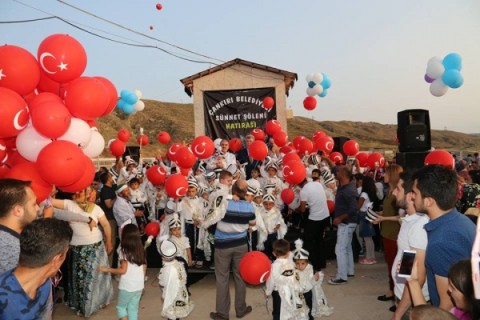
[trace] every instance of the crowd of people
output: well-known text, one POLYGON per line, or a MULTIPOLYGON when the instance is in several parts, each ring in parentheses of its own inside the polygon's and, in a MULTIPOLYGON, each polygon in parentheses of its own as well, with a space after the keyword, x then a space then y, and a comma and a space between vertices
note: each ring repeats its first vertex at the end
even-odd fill
MULTIPOLYGON (((252 313, 252 306, 246 304, 246 287, 239 270, 240 259, 249 251, 262 251, 273 262, 265 293, 273 299, 273 319, 312 319, 316 316, 333 314, 322 288, 328 252, 325 235, 328 230, 336 230, 335 250, 337 274, 326 282, 330 285, 347 285, 355 275, 355 253, 351 244, 357 241, 361 248, 359 264, 370 265, 377 263, 378 255, 383 252, 388 268, 389 286, 377 300, 392 301, 392 319, 427 319, 425 315, 440 313, 437 309, 425 308, 425 304, 448 311, 458 319, 480 319, 480 306, 474 295, 470 256, 476 233, 475 222, 480 210, 480 190, 476 173, 480 160, 478 154, 457 161, 455 170, 437 165, 426 166, 414 172, 390 161, 382 168, 363 168, 353 159, 346 164, 336 164, 320 152, 302 157, 308 174, 298 185, 289 185, 283 178, 283 155, 273 144, 264 162, 249 157, 248 147, 255 139, 249 135, 245 138, 245 147, 236 154, 230 152, 228 140, 221 140, 214 155, 206 160, 199 160, 190 172, 185 197, 169 198, 163 185, 153 185, 145 175, 150 163, 137 163, 133 158, 118 159, 110 168, 100 167, 91 186, 74 194, 53 190, 49 197, 38 205, 29 183, 10 179, 0 179, 0 319, 14 319, 22 312, 21 319, 50 319, 60 284, 64 290, 63 300, 78 316, 89 317, 114 300, 113 279, 119 279, 117 305, 118 319, 136 319, 146 276, 147 259, 142 236, 148 222, 158 221, 161 231, 154 242, 163 262, 158 278, 162 293, 162 316, 168 319, 187 318, 195 309, 189 289, 189 269, 213 269, 216 277, 216 304, 209 316, 215 320, 229 319, 230 303, 229 279, 231 273, 235 284, 234 310, 238 319, 252 313), (417 254, 411 274, 408 278, 398 276, 398 268, 404 250, 413 250, 417 254), (286 189, 293 190, 294 198, 285 203, 281 193, 286 189), (33 271, 42 276, 31 280, 33 271)), ((154 164, 162 166, 169 175, 177 172, 176 163, 159 156, 154 164)))

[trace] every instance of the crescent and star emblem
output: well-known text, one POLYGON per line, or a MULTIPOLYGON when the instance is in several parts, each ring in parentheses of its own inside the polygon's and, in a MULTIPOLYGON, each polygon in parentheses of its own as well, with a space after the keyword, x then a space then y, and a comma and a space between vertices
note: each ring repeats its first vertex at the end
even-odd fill
POLYGON ((267 277, 269 275, 270 271, 266 271, 265 274, 264 272, 260 278, 260 283, 266 282, 265 281, 265 277, 267 277))
POLYGON ((52 71, 48 70, 46 66, 44 64, 44 59, 47 57, 51 57, 56 60, 55 56, 48 52, 41 53, 39 61, 42 68, 46 73, 51 74, 55 74, 56 72, 57 71, 52 71))
POLYGON ((26 109, 21 109, 21 110, 17 112, 13 120, 13 125, 16 130, 22 130, 27 126, 28 122, 23 125, 20 125, 19 120, 20 117, 23 111, 26 111, 26 109))
POLYGON ((186 188, 184 187, 179 187, 178 189, 177 187, 176 193, 175 191, 176 196, 181 197, 186 192, 183 192, 183 194, 180 194, 182 191, 182 190, 186 190, 186 188))
POLYGON ((197 144, 194 148, 195 153, 198 155, 202 155, 204 154, 206 150, 205 148, 205 144, 204 142, 200 144, 197 144), (198 149, 199 146, 202 146, 203 147, 203 151, 201 153, 198 149))

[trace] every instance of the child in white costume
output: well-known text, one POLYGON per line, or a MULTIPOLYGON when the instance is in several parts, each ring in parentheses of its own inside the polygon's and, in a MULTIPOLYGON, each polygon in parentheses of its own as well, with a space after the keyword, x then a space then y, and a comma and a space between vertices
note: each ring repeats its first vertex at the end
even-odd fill
POLYGON ((296 248, 293 253, 293 259, 295 262, 297 274, 299 275, 299 281, 307 304, 310 310, 308 315, 309 320, 313 320, 314 317, 319 316, 330 316, 333 312, 333 307, 329 307, 322 286, 324 276, 323 272, 314 273, 312 265, 308 262, 309 252, 303 249, 303 241, 299 239, 294 242, 296 248))
POLYGON ((269 278, 267 280, 265 294, 268 298, 271 294, 273 302, 273 320, 308 320, 308 311, 303 294, 303 290, 300 284, 298 275, 291 255, 289 242, 283 239, 275 241, 273 245, 273 253, 277 259, 272 264, 269 278))
POLYGON ((159 284, 162 289, 162 297, 163 303, 161 315, 166 318, 169 319, 185 318, 193 311, 194 305, 189 296, 186 286, 186 277, 187 275, 183 263, 174 259, 177 253, 177 249, 174 243, 168 240, 165 240, 160 243, 158 250, 162 257, 163 265, 158 276, 159 284))
POLYGON ((258 228, 258 240, 257 249, 262 250, 272 259, 272 244, 275 240, 283 238, 287 231, 287 227, 279 210, 275 206, 275 198, 272 194, 267 194, 263 196, 263 204, 264 208, 259 212, 263 222, 264 228, 258 228))

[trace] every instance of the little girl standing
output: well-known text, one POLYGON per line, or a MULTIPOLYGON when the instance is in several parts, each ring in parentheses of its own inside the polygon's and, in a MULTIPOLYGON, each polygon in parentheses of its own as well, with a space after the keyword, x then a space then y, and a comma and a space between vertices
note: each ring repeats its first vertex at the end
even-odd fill
POLYGON ((133 224, 126 224, 122 231, 121 244, 119 258, 120 264, 120 268, 112 268, 102 266, 98 267, 99 271, 120 275, 119 289, 119 293, 117 305, 117 315, 120 320, 137 320, 139 303, 144 287, 144 282, 146 270, 146 261, 145 252, 141 241, 141 237, 137 226, 133 224))

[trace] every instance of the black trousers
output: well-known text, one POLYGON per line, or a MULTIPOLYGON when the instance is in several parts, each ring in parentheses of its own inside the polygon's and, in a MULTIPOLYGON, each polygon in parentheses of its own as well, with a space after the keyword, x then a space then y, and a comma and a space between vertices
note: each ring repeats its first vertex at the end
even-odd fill
POLYGON ((280 320, 280 313, 281 303, 281 299, 279 295, 278 291, 273 291, 272 293, 272 297, 273 311, 272 309, 273 320, 280 320))
POLYGON ((304 230, 304 247, 309 253, 309 259, 315 271, 318 271, 326 267, 326 260, 325 255, 324 240, 325 228, 330 225, 330 217, 317 221, 311 220, 307 220, 304 230))
POLYGON ((305 293, 304 294, 305 301, 309 309, 309 315, 308 313, 309 319, 310 320, 314 320, 314 318, 311 314, 312 312, 313 298, 313 294, 311 289, 310 291, 309 291, 305 293))

